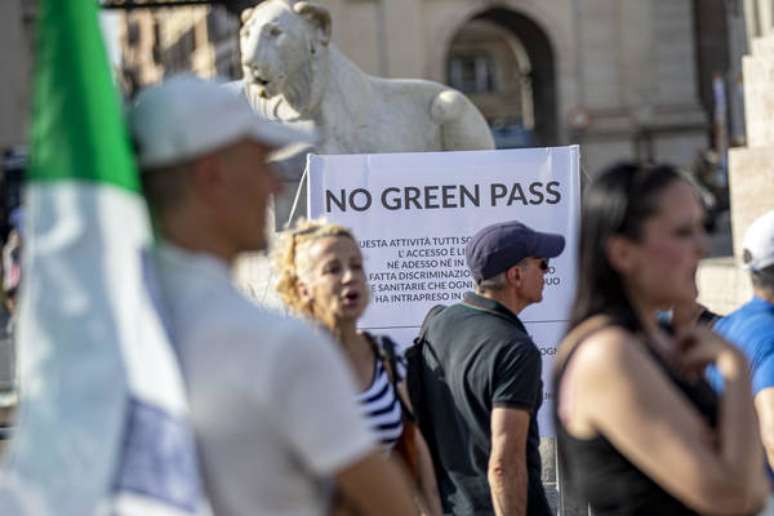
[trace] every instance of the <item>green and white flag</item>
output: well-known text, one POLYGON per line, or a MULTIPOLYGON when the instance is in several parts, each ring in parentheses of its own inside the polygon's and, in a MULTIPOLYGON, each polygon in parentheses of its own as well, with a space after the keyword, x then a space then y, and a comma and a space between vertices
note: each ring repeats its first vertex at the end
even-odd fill
POLYGON ((13 441, 4 462, 0 484, 0 514, 102 515, 182 515, 195 513, 199 503, 199 481, 182 380, 154 300, 152 270, 143 253, 152 240, 151 228, 128 139, 97 19, 97 0, 39 0, 37 53, 31 146, 31 166, 27 177, 23 274, 18 332, 21 404, 13 441))

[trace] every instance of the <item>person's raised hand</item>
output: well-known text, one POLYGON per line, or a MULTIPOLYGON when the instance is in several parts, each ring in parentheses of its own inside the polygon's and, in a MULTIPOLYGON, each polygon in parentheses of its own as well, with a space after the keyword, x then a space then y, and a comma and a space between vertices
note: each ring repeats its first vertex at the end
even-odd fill
POLYGON ((684 374, 693 379, 700 377, 708 365, 713 364, 717 367, 722 376, 727 378, 738 373, 740 367, 745 367, 745 359, 737 349, 722 337, 708 328, 699 325, 682 331, 675 337, 679 352, 679 364, 684 374))

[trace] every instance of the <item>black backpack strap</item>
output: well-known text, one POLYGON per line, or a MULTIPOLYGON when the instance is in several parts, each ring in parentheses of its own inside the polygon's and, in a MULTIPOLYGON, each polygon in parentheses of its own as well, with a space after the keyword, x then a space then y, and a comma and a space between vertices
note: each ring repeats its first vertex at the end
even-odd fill
MULTIPOLYGON (((406 385, 414 411, 414 419, 428 446, 434 465, 440 464, 439 454, 434 442, 434 430, 431 418, 428 415, 428 404, 425 399, 424 390, 425 390, 424 377, 426 365, 424 361, 424 348, 426 347, 434 353, 427 338, 430 324, 446 307, 445 305, 435 305, 428 312, 423 321, 418 335, 414 340, 414 344, 406 352, 407 370, 406 385)), ((440 479, 440 472, 436 470, 436 474, 440 479)))
POLYGON ((439 304, 434 306, 429 310, 424 319, 421 325, 420 330, 418 337, 414 339, 414 344, 419 346, 423 346, 426 342, 426 337, 429 327, 431 321, 441 312, 446 308, 446 305, 439 304))
POLYGON ((444 305, 440 304, 432 307, 426 315, 421 325, 418 336, 414 340, 412 346, 406 350, 406 384, 409 396, 414 409, 415 420, 418 420, 424 407, 424 386, 422 369, 424 360, 424 349, 429 343, 426 337, 432 320, 447 307, 444 305))
POLYGON ((406 404, 398 388, 401 379, 398 370, 398 359, 396 351, 396 345, 394 341, 387 336, 381 336, 378 347, 381 358, 394 389, 396 397, 398 398, 404 417, 413 422, 415 419, 413 412, 406 404))
POLYGON ((424 349, 429 343, 427 339, 427 335, 431 321, 447 307, 444 305, 435 305, 429 310, 422 323, 419 334, 414 340, 414 344, 406 351, 407 371, 406 385, 414 410, 415 418, 421 426, 427 422, 428 418, 422 416, 426 405, 424 401, 423 362, 424 349))
POLYGON ((379 349, 386 367, 388 374, 393 385, 397 386, 400 380, 398 370, 398 359, 396 354, 394 341, 386 336, 380 337, 379 349))

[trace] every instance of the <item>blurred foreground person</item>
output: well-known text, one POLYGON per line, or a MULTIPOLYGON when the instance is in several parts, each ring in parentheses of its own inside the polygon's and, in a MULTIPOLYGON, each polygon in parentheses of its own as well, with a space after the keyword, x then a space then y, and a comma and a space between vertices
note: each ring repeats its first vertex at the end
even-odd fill
MULTIPOLYGON (((751 370, 753 395, 763 441, 768 458, 768 471, 770 480, 774 480, 772 469, 774 465, 774 211, 770 211, 754 221, 746 233, 743 242, 743 261, 745 269, 749 272, 752 281, 754 297, 739 309, 718 321, 715 327, 716 331, 738 346, 747 357, 751 370)), ((770 497, 768 514, 774 514, 774 501, 770 497)))
POLYGON ((557 362, 556 386, 557 432, 561 465, 569 487, 590 504, 595 514, 751 514, 763 506, 767 489, 761 465, 762 457, 749 384, 749 375, 743 354, 703 325, 691 325, 672 337, 659 328, 657 311, 692 302, 697 295, 695 273, 706 247, 702 207, 693 186, 671 167, 622 164, 607 170, 594 180, 585 194, 581 223, 579 284, 571 316, 570 331, 561 346, 557 362), (716 365, 726 384, 725 394, 719 399, 701 374, 709 363, 716 365))
POLYGON ((411 498, 399 470, 379 452, 354 403, 354 390, 349 372, 334 348, 299 322, 269 314, 242 296, 232 285, 230 268, 239 253, 264 249, 267 201, 280 185, 266 161, 272 150, 308 136, 257 118, 243 99, 218 84, 183 75, 140 92, 130 116, 143 174, 143 186, 162 238, 158 251, 160 282, 170 313, 171 328, 187 386, 206 489, 217 516, 268 515, 320 515, 326 513, 333 479, 365 514, 413 514, 411 498))
POLYGON ((277 289, 284 302, 298 314, 318 322, 333 335, 347 359, 354 374, 358 391, 357 400, 369 424, 387 450, 396 450, 416 479, 422 495, 429 506, 430 514, 440 514, 440 504, 432 461, 426 444, 419 430, 410 420, 411 409, 405 385, 405 361, 397 353, 394 342, 386 336, 372 335, 357 329, 357 322, 368 306, 369 294, 362 256, 357 242, 350 230, 338 225, 315 221, 304 221, 293 230, 285 233, 275 255, 275 268, 279 277, 277 289))
POLYGON ((437 312, 434 307, 426 318, 418 341, 420 362, 411 394, 417 408, 418 418, 434 457, 444 513, 457 515, 520 515, 547 516, 551 513, 542 484, 537 413, 543 401, 541 354, 519 318, 519 313, 530 305, 542 301, 545 275, 549 268, 548 260, 560 255, 565 245, 564 236, 535 231, 516 220, 488 226, 477 232, 466 245, 466 261, 476 285, 476 292, 466 292, 462 301, 437 312))

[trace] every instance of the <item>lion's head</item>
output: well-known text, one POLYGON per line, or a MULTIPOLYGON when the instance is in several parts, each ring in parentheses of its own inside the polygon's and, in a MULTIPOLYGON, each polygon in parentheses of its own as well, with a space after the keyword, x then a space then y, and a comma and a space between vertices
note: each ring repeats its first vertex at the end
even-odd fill
POLYGON ((240 45, 245 84, 249 98, 271 99, 280 96, 302 117, 317 108, 321 95, 322 83, 326 78, 319 75, 327 73, 321 63, 330 43, 331 29, 331 19, 328 10, 321 6, 307 2, 293 2, 289 0, 269 0, 243 12, 240 45))

